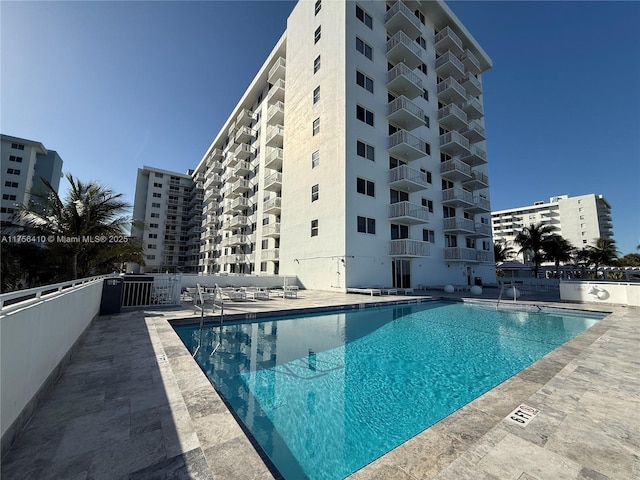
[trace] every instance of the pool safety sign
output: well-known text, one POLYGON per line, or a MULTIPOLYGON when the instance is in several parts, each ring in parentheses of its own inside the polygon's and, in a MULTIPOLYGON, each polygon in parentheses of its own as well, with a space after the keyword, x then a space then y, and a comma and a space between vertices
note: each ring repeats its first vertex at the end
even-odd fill
POLYGON ((526 427, 531 420, 539 413, 539 410, 529 406, 522 404, 509 414, 506 418, 509 422, 517 424, 522 427, 526 427))

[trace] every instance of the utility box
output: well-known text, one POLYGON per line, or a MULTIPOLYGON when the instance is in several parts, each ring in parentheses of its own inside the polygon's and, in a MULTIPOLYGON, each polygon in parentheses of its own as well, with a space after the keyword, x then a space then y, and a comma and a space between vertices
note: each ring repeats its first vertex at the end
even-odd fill
POLYGON ((100 315, 111 315, 120 313, 121 309, 121 304, 123 285, 123 278, 106 278, 103 282, 102 294, 100 308, 100 315))

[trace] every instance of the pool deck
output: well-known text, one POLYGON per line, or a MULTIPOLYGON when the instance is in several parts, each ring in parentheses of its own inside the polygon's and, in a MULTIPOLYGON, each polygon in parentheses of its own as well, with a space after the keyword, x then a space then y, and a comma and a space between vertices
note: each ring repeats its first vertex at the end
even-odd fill
MULTIPOLYGON (((193 316, 193 309, 185 305, 183 309, 137 310, 96 318, 60 377, 4 459, 0 475, 2 479, 225 479, 276 479, 174 331, 168 321, 193 316)), ((640 478, 640 309, 603 305, 558 303, 557 294, 543 292, 527 296, 522 302, 582 310, 611 312, 605 319, 487 393, 350 476, 350 480, 480 479, 547 480, 604 480, 640 478), (540 411, 525 428, 508 421, 506 417, 522 403, 540 411)), ((276 299, 252 302, 225 302, 225 315, 393 301, 420 297, 373 296, 300 290, 298 299, 276 299)), ((468 298, 468 293, 448 294, 426 291, 422 297, 468 298)), ((498 292, 487 288, 481 298, 495 299, 498 292)))

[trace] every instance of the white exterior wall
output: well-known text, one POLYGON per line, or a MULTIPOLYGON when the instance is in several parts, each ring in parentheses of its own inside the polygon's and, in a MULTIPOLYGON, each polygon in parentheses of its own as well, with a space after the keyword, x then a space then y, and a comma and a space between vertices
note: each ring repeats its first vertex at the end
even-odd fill
POLYGON ((318 289, 344 288, 344 273, 341 261, 345 254, 345 110, 345 4, 341 2, 324 2, 318 15, 314 15, 314 2, 299 2, 289 17, 287 25, 287 51, 284 154, 282 197, 281 274, 296 274, 304 287, 318 289), (311 168, 311 155, 316 150, 320 151, 320 164, 315 168, 311 168), (319 184, 319 199, 311 203, 311 187, 319 184), (312 97, 314 89, 321 85, 320 101, 314 105, 312 97), (312 125, 315 118, 320 118, 320 132, 312 136, 312 125), (314 75, 313 68, 314 58, 321 56, 321 69, 314 75), (311 238, 311 222, 318 219, 318 235, 311 238), (314 45, 314 30, 321 25, 321 40, 314 45))

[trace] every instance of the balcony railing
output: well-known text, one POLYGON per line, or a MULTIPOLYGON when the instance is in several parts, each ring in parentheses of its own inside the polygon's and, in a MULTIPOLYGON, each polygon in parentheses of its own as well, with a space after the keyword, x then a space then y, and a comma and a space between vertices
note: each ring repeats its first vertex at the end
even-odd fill
POLYGON ((475 170, 471 170, 471 178, 466 180, 462 180, 463 185, 467 188, 473 190, 481 189, 483 188, 487 188, 489 184, 488 178, 485 174, 475 170))
POLYGON ((438 99, 446 102, 447 103, 454 103, 458 104, 467 100, 467 91, 454 77, 448 77, 437 84, 437 95, 438 99))
POLYGON ((462 103, 462 109, 466 112, 468 119, 480 119, 483 115, 483 109, 482 105, 479 100, 473 97, 469 97, 466 102, 462 103))
POLYGON ((469 150, 469 141, 457 131, 453 131, 444 134, 439 137, 440 143, 440 149, 454 156, 460 154, 468 154, 469 150))
POLYGON ((284 102, 280 101, 276 103, 269 106, 267 110, 267 123, 272 125, 276 124, 282 124, 284 117, 284 102))
POLYGON ((286 62, 284 57, 280 57, 269 70, 268 79, 269 83, 273 84, 279 79, 285 77, 286 66, 286 62))
POLYGON ((267 98, 268 103, 274 103, 279 101, 283 101, 285 96, 285 79, 278 79, 272 86, 268 93, 267 98))
POLYGON ((390 205, 389 214, 390 219, 405 223, 413 224, 428 223, 429 215, 428 209, 426 207, 406 201, 402 202, 398 202, 390 205))
POLYGON ((472 166, 482 165, 487 163, 486 156, 486 152, 478 147, 477 145, 471 145, 468 152, 464 153, 460 157, 462 161, 472 166))
POLYGON ((251 110, 247 109, 242 109, 238 114, 235 121, 236 125, 241 126, 245 125, 246 126, 250 125, 255 118, 254 114, 251 110))
POLYGON ((426 143, 419 138, 411 134, 405 130, 399 130, 388 137, 388 151, 395 156, 403 158, 409 161, 424 157, 426 154, 426 143))
POLYGON ((408 130, 412 130, 425 123, 424 117, 425 119, 424 111, 405 96, 400 96, 389 102, 387 108, 387 117, 389 121, 408 130))
POLYGON ((281 223, 274 223, 263 226, 262 231, 262 236, 265 237, 276 237, 280 236, 281 223))
POLYGON ((480 95, 482 92, 482 86, 479 80, 472 73, 468 72, 462 80, 462 85, 468 93, 474 96, 480 95))
POLYGON ((255 148, 249 145, 245 144, 240 144, 232 152, 234 157, 238 160, 243 160, 248 158, 255 153, 255 148))
POLYGON ((459 217, 452 217, 443 219, 443 231, 466 233, 467 232, 475 233, 475 226, 473 220, 465 218, 459 217))
POLYGON ((478 120, 471 120, 464 128, 460 129, 460 133, 462 133, 468 140, 469 138, 470 143, 474 143, 482 141, 486 138, 485 134, 485 130, 478 120))
POLYGON ((264 202, 263 208, 263 212, 271 214, 279 212, 281 209, 281 197, 276 197, 268 200, 264 202))
POLYGON ((276 172, 266 177, 264 183, 264 189, 272 191, 280 191, 282 184, 282 173, 276 172))
POLYGON ((481 73, 482 69, 480 63, 475 55, 471 51, 467 49, 460 57, 465 67, 470 71, 477 74, 481 73))
POLYGON ((242 126, 235 134, 234 139, 235 143, 249 143, 255 138, 256 134, 256 130, 246 126, 242 126))
POLYGON ((441 125, 447 128, 452 129, 456 129, 466 127, 467 123, 467 115, 459 107, 454 104, 450 104, 443 107, 438 110, 438 120, 441 125))
POLYGON ((417 191, 427 189, 429 185, 426 174, 418 170, 413 169, 405 165, 401 165, 394 168, 389 171, 389 186, 391 187, 400 189, 406 191, 417 191))
POLYGON ((272 248, 274 249, 262 250, 261 255, 262 260, 265 261, 274 261, 279 260, 279 248, 272 248))
POLYGON ((450 76, 460 80, 464 75, 465 69, 463 64, 452 52, 448 51, 436 59, 436 71, 438 75, 444 78, 450 76))
POLYGON ((422 82, 418 75, 413 70, 403 63, 398 63, 397 65, 387 72, 387 88, 397 95, 404 95, 409 98, 413 99, 423 94, 423 89, 422 82))
POLYGON ((453 159, 440 163, 440 172, 442 176, 453 181, 462 180, 463 182, 472 178, 472 174, 471 167, 463 162, 457 159, 453 159))
POLYGON ((265 161, 265 167, 275 170, 279 170, 282 166, 283 158, 283 149, 281 148, 267 147, 267 153, 265 161))
POLYGON ((427 242, 408 239, 398 239, 390 241, 390 256, 411 257, 428 257, 430 254, 430 244, 427 242))
POLYGON ((448 25, 437 33, 435 37, 435 45, 436 51, 443 53, 449 50, 458 55, 463 52, 463 42, 452 29, 448 25))
POLYGON ((442 191, 442 202, 447 205, 457 207, 467 207, 473 205, 473 194, 469 191, 463 189, 457 188, 450 188, 442 191))
POLYGON ((284 134, 284 127, 281 125, 276 125, 274 126, 270 126, 267 131, 266 144, 273 147, 282 147, 283 138, 284 134))
POLYGON ((483 213, 490 212, 490 204, 489 200, 481 196, 473 196, 472 206, 466 208, 467 211, 477 213, 483 213))
POLYGON ((491 235, 491 227, 489 224, 481 223, 475 223, 474 227, 475 231, 475 236, 480 237, 490 237, 491 235))
POLYGON ((477 262, 477 250, 469 248, 455 247, 446 247, 444 257, 445 261, 454 261, 477 262))
POLYGON ((417 68, 423 61, 423 50, 415 41, 402 31, 398 31, 386 42, 386 57, 393 63, 403 62, 411 68, 417 68))
POLYGON ((390 34, 394 34, 401 30, 413 37, 420 35, 421 27, 420 21, 414 14, 410 8, 406 6, 403 2, 399 0, 386 12, 384 19, 386 31, 390 34))

